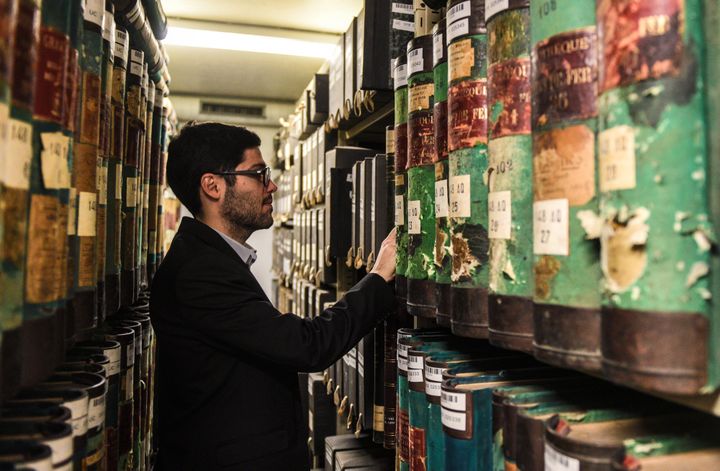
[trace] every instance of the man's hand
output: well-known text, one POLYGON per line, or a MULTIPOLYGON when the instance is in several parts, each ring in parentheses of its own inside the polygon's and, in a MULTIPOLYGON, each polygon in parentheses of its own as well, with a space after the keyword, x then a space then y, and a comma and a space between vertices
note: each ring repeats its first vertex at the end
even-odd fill
POLYGON ((396 265, 396 254, 397 250, 396 239, 396 229, 394 228, 382 243, 382 244, 375 263, 370 273, 374 273, 380 275, 388 282, 392 281, 395 277, 396 265))

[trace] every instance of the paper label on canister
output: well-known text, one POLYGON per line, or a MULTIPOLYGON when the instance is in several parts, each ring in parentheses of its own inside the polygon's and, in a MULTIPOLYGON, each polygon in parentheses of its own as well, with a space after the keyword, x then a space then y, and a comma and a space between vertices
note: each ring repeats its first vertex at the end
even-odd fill
MULTIPOLYGON (((0 103, 0 142, 7 142, 9 118, 9 109, 8 105, 4 103, 0 103)), ((5 169, 7 154, 6 146, 0 144, 0 183, 4 183, 6 171, 5 169)))
POLYGON ((76 189, 71 187, 69 190, 69 202, 68 225, 68 236, 75 236, 77 233, 77 193, 76 189))
POLYGON ((427 395, 435 397, 441 397, 441 382, 431 381, 425 376, 425 391, 427 395))
POLYGON ((395 195, 395 226, 404 226, 405 222, 404 197, 403 195, 395 195))
POLYGON ((408 372, 408 362, 407 357, 398 357, 397 361, 398 369, 401 371, 408 372))
POLYGON ((490 18, 496 14, 501 12, 509 8, 509 0, 486 0, 485 5, 485 17, 486 21, 490 18))
POLYGON ((441 420, 443 425, 448 428, 453 430, 464 431, 466 430, 467 423, 466 414, 463 412, 459 412, 451 411, 443 407, 441 410, 441 420))
POLYGON ((77 400, 63 403, 63 405, 69 409, 71 413, 71 424, 73 428, 73 436, 76 437, 81 436, 87 433, 87 417, 89 404, 87 395, 77 400))
POLYGON ((471 76, 473 67, 475 62, 475 50, 472 44, 472 40, 468 38, 454 43, 448 46, 448 76, 450 81, 454 81, 462 78, 471 76))
POLYGON ((423 48, 419 48, 410 51, 407 56, 408 68, 408 75, 413 75, 413 74, 422 72, 424 68, 424 61, 423 48))
POLYGON ((407 86, 407 64, 403 64, 396 66, 393 72, 394 82, 394 89, 396 90, 403 87, 407 86))
POLYGON ((107 395, 103 394, 96 398, 91 398, 88 411, 88 428, 93 429, 104 426, 105 420, 105 412, 106 396, 107 395))
POLYGON ((599 185, 602 192, 632 189, 636 187, 636 165, 635 142, 635 133, 632 127, 625 125, 611 128, 600 132, 598 136, 599 152, 599 185))
POLYGON ((443 60, 444 52, 444 33, 438 33, 433 35, 433 66, 436 66, 439 62, 443 60))
POLYGON ((411 32, 415 32, 415 25, 414 21, 406 21, 397 19, 393 19, 392 28, 396 30, 411 32))
POLYGON ((133 48, 130 52, 130 58, 132 62, 138 63, 141 65, 141 69, 144 62, 144 52, 140 50, 134 49, 133 48))
POLYGON ((126 346, 126 351, 127 363, 130 367, 134 365, 135 357, 135 348, 134 341, 126 346))
POLYGON ((489 220, 488 237, 492 239, 510 239, 512 226, 512 206, 511 191, 500 191, 498 192, 490 192, 488 196, 488 204, 489 220))
POLYGON ((126 206, 130 208, 134 208, 137 206, 138 184, 138 177, 128 177, 126 180, 126 206))
POLYGON ((123 179, 122 177, 123 167, 122 163, 116 163, 115 182, 115 200, 122 200, 122 183, 123 179))
POLYGON ((32 158, 32 125, 15 119, 9 119, 8 132, 6 144, 6 158, 5 167, 3 172, 5 185, 11 188, 18 189, 28 190, 30 186, 30 170, 32 158))
POLYGON ((111 348, 103 350, 103 354, 108 357, 109 361, 105 366, 106 376, 110 377, 120 373, 121 365, 121 355, 120 348, 111 348))
POLYGON ((464 412, 466 409, 466 393, 456 393, 448 391, 443 390, 441 394, 441 404, 443 408, 451 410, 464 412))
POLYGON ((557 199, 553 200, 540 201, 533 204, 534 254, 539 255, 556 255, 565 256, 569 255, 569 205, 567 199, 557 199))
POLYGON ((56 466, 70 459, 73 453, 73 437, 71 435, 54 440, 43 441, 43 443, 49 446, 52 451, 52 459, 54 467, 53 469, 57 469, 56 466))
POLYGON ((115 34, 115 47, 113 50, 114 57, 127 61, 129 50, 128 48, 129 44, 128 40, 128 36, 126 32, 122 30, 116 29, 115 34))
POLYGON ((97 178, 98 198, 99 204, 103 205, 107 205, 108 181, 108 167, 104 165, 100 165, 97 170, 97 178))
POLYGON ((419 383, 423 382, 423 374, 422 370, 408 368, 408 381, 412 383, 419 383))
POLYGON ((448 186, 448 179, 437 181, 435 183, 435 214, 436 218, 448 217, 449 213, 448 186))
POLYGON ((471 217, 471 194, 470 175, 461 175, 457 176, 451 176, 449 180, 450 186, 450 216, 456 218, 466 218, 471 217))
POLYGON ((471 1, 468 0, 457 4, 448 10, 446 16, 446 25, 449 26, 461 18, 465 18, 471 16, 471 1))
POLYGON ((103 39, 109 42, 113 42, 115 38, 115 24, 113 16, 106 10, 103 17, 103 39))
POLYGON ((421 228, 421 220, 420 216, 421 212, 421 202, 418 200, 408 200, 408 233, 410 234, 417 235, 422 233, 421 228))
POLYGON ((79 192, 78 201, 78 224, 77 235, 81 237, 96 237, 97 221, 97 193, 93 192, 79 192))
POLYGON ((414 15, 414 8, 412 3, 408 4, 393 2, 392 5, 392 13, 414 15))
POLYGON ((105 11, 104 10, 105 0, 86 0, 83 14, 84 20, 95 24, 101 28, 103 28, 104 18, 105 11))
POLYGON ((43 183, 46 189, 64 189, 69 187, 70 183, 70 175, 68 159, 69 145, 69 138, 61 133, 58 132, 54 133, 41 133, 41 142, 42 146, 41 155, 41 168, 43 183))
POLYGON ((447 39, 448 45, 455 39, 461 36, 468 35, 469 33, 469 18, 465 18, 456 22, 452 24, 447 27, 447 39))
POLYGON ((424 360, 422 356, 418 355, 410 355, 408 358, 409 363, 408 365, 409 369, 422 370, 424 369, 424 360))
POLYGON ((545 471, 580 471, 580 465, 579 460, 565 455, 557 451, 553 447, 546 443, 544 453, 545 467, 545 471))
POLYGON ((430 100, 434 95, 434 86, 433 82, 428 84, 424 84, 412 86, 409 88, 408 97, 408 111, 411 113, 424 110, 429 110, 431 106, 430 100))
POLYGON ((428 381, 436 382, 439 384, 442 380, 442 375, 445 370, 444 368, 434 367, 426 365, 425 368, 425 376, 428 381))
POLYGON ((131 62, 130 67, 130 73, 138 77, 142 77, 143 75, 143 68, 142 64, 135 62, 131 62))

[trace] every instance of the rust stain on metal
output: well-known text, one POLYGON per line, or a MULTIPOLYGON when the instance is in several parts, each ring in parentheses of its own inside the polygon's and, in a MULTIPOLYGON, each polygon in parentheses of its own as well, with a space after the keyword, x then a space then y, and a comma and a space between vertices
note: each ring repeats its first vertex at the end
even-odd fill
POLYGON ((557 258, 549 255, 542 255, 534 266, 535 280, 535 297, 541 299, 547 299, 551 296, 551 291, 552 282, 559 272, 561 268, 561 264, 557 258))

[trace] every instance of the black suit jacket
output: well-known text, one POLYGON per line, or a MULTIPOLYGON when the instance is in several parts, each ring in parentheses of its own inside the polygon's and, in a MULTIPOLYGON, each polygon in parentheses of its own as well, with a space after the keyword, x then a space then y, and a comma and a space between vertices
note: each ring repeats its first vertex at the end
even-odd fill
POLYGON ((161 471, 260 470, 308 469, 307 424, 303 419, 297 372, 322 370, 340 358, 393 309, 394 292, 381 276, 372 274, 364 278, 333 307, 314 319, 302 319, 292 314, 282 314, 273 307, 247 266, 226 242, 210 227, 194 219, 185 218, 153 280, 151 292, 151 320, 157 336, 158 356, 159 452, 157 469, 161 471))

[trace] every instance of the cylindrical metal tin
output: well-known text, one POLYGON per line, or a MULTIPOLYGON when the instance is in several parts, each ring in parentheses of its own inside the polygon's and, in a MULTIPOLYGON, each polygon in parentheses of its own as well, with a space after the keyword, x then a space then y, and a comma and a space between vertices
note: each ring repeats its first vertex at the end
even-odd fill
POLYGON ((485 3, 479 0, 467 1, 452 0, 448 5, 446 19, 448 67, 448 140, 449 161, 448 168, 449 218, 452 260, 451 287, 451 327, 454 334, 473 338, 487 338, 488 238, 487 231, 487 122, 487 36, 484 17, 485 3))
POLYGON ((34 441, 49 446, 52 451, 51 459, 53 470, 72 471, 73 467, 73 431, 71 425, 63 422, 19 421, 12 421, 0 420, 0 442, 16 441, 34 441))
POLYGON ((35 441, 4 441, 0 443, 0 464, 6 464, 14 469, 31 469, 35 471, 53 471, 52 458, 52 449, 48 446, 35 441))
POLYGON ((394 92, 394 138, 395 160, 395 221, 397 245, 397 253, 395 285, 399 311, 405 309, 407 298, 407 277, 406 279, 408 246, 407 217, 407 164, 408 160, 407 129, 408 92, 407 87, 407 55, 403 54, 393 61, 394 92))

